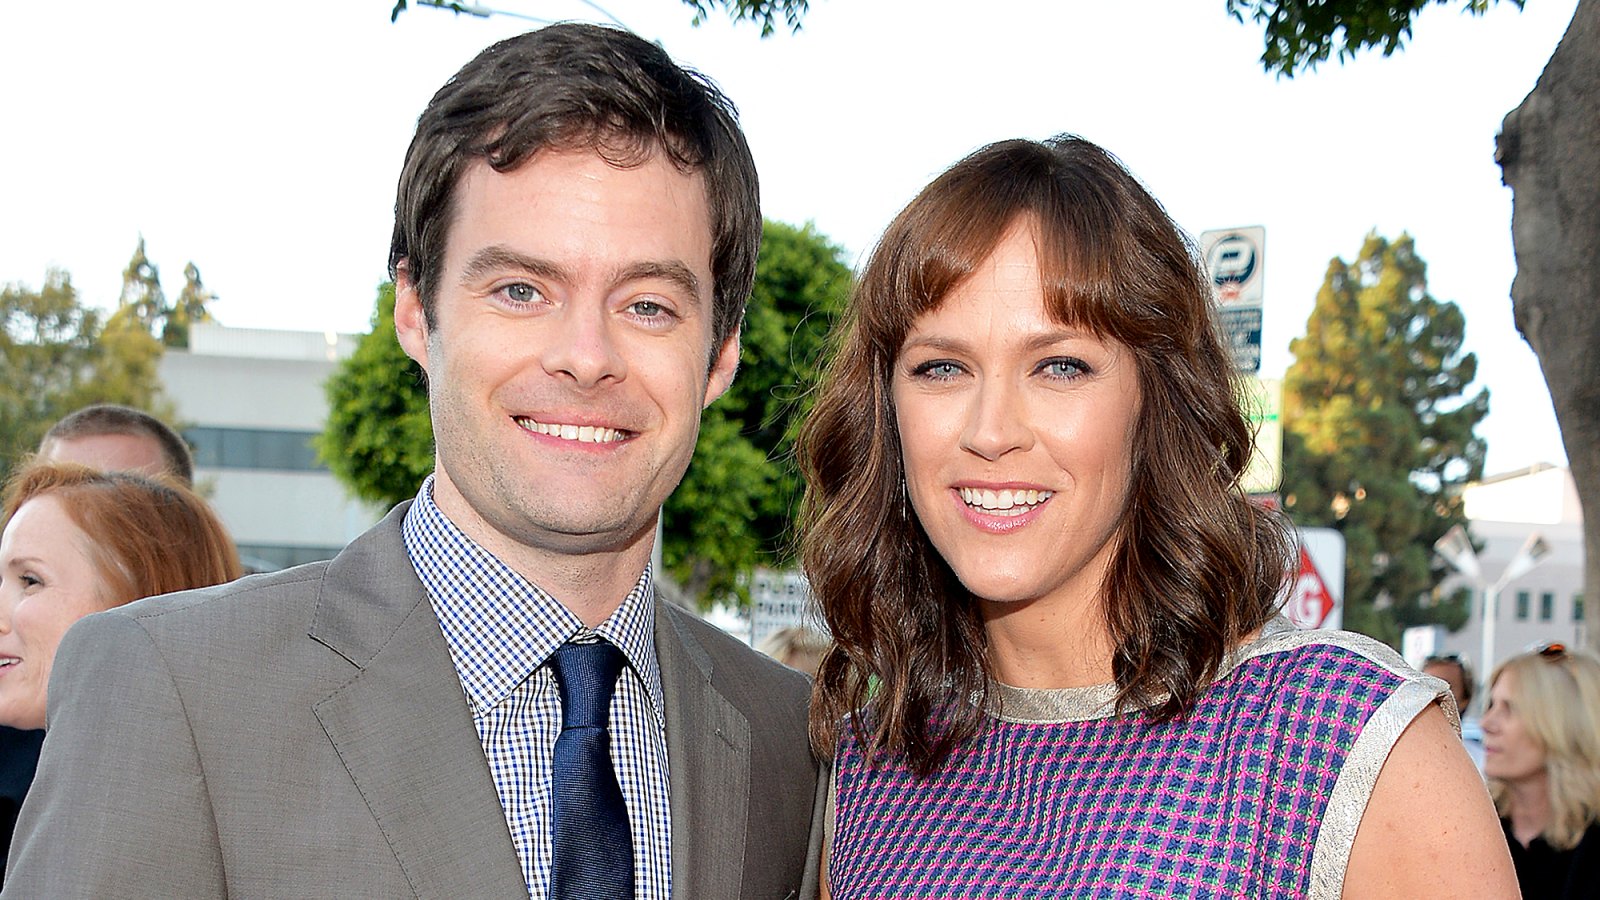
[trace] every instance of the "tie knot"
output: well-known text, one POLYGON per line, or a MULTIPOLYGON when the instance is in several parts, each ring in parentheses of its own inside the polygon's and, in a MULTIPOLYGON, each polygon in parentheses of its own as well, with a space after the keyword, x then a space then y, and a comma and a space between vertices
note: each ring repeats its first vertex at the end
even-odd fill
POLYGON ((556 650, 552 659, 552 667, 556 679, 563 712, 563 729, 578 727, 606 728, 609 721, 609 708, 617 679, 625 664, 625 656, 616 646, 603 639, 592 643, 566 643, 556 650))

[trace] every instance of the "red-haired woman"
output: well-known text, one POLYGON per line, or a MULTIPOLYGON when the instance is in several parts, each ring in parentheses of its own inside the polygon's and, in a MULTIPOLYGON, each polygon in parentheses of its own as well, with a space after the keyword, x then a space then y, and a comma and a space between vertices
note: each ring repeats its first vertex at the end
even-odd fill
POLYGON ((0 723, 21 729, 45 728, 48 681, 58 644, 69 627, 84 616, 147 596, 230 581, 242 575, 236 549, 221 523, 203 500, 175 481, 121 472, 103 472, 72 464, 37 463, 18 473, 8 488, 5 505, 6 524, 0 539, 0 723))

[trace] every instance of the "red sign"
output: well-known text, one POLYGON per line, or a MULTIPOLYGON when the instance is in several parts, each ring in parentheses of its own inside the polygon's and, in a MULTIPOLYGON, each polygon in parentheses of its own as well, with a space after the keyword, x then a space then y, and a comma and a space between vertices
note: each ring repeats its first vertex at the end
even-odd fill
POLYGON ((1304 628, 1316 628, 1322 626, 1334 608, 1335 602, 1307 550, 1302 546, 1300 550, 1300 562, 1299 571, 1291 588, 1284 612, 1292 621, 1304 628))

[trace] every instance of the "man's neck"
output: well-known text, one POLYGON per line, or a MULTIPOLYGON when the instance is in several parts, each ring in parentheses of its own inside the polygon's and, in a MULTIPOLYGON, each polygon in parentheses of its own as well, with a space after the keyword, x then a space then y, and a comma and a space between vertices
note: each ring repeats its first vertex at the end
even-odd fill
POLYGON ((581 556, 536 552, 524 555, 540 557, 533 560, 513 560, 502 556, 502 561, 557 600, 590 628, 594 628, 610 617, 637 583, 649 560, 652 543, 646 542, 639 548, 630 548, 623 552, 587 554, 581 556))
POLYGON ((561 603, 587 626, 593 628, 611 616, 637 582, 649 561, 656 533, 653 522, 614 544, 575 552, 559 547, 522 543, 493 526, 453 489, 442 489, 437 477, 432 498, 436 506, 460 531, 512 569, 561 603))

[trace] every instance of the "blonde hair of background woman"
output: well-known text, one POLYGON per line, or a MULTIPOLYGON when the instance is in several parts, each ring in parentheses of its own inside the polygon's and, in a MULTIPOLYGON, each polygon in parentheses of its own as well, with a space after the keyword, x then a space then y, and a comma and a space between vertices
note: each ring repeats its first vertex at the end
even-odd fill
MULTIPOLYGON (((1600 659, 1590 653, 1563 649, 1555 653, 1535 651, 1510 658, 1496 668, 1490 682, 1492 686, 1508 670, 1516 675, 1516 694, 1512 700, 1516 716, 1545 751, 1551 820, 1542 836, 1555 849, 1569 849, 1577 845, 1589 824, 1600 820, 1600 659)), ((1509 786, 1495 779, 1489 779, 1489 788, 1501 817, 1509 816, 1511 799, 1509 786)))

